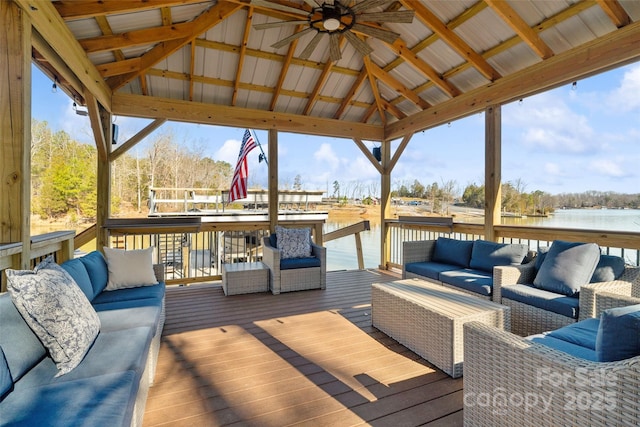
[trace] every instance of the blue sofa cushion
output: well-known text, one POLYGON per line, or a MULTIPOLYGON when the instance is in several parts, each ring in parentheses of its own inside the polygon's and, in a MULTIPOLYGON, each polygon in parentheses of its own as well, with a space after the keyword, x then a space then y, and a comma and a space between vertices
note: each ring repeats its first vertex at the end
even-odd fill
POLYGON ((1 424, 5 425, 61 427, 82 426, 103 427, 130 426, 139 385, 138 376, 133 370, 70 381, 12 391, 2 402, 1 424))
POLYGON ((412 263, 405 264, 405 270, 412 273, 435 280, 439 280, 439 276, 442 272, 452 270, 458 270, 460 267, 452 265, 433 262, 416 262, 412 263))
POLYGON ((153 307, 162 308, 163 304, 163 300, 156 298, 148 298, 146 299, 136 299, 117 301, 107 302, 96 304, 94 306, 96 312, 116 310, 135 308, 144 307, 153 307))
POLYGON ((625 269, 625 263, 622 257, 609 255, 601 255, 598 263, 590 281, 591 283, 606 282, 616 280, 622 275, 625 269))
POLYGON ((101 322, 101 333, 113 331, 129 329, 143 326, 148 327, 155 331, 157 330, 161 312, 161 306, 140 306, 132 308, 125 308, 106 310, 102 310, 97 312, 101 322))
POLYGON ((90 302, 94 297, 94 292, 92 283, 88 273, 85 266, 80 259, 75 259, 64 262, 61 266, 75 281, 86 296, 90 302))
POLYGON ((522 284, 505 286, 501 288, 502 297, 536 307, 544 310, 553 312, 571 318, 577 319, 579 308, 579 299, 575 297, 571 297, 541 289, 536 288, 531 285, 522 284))
POLYGON ((600 323, 600 319, 591 318, 571 324, 547 333, 548 336, 562 340, 584 347, 588 348, 594 351, 596 350, 596 338, 600 323))
POLYGON ((579 358, 591 361, 597 361, 595 351, 591 349, 560 339, 550 336, 547 334, 540 334, 532 336, 526 338, 531 341, 555 349, 579 358))
POLYGON ((305 257, 303 258, 293 258, 281 259, 280 266, 281 270, 295 269, 313 267, 320 267, 321 263, 320 259, 316 257, 305 257))
POLYGON ((104 291, 108 281, 108 267, 104 256, 99 251, 93 251, 88 254, 79 258, 80 260, 85 266, 91 280, 94 292, 94 297, 104 291))
POLYGON ((432 261, 443 264, 450 264, 463 267, 468 268, 470 263, 473 241, 460 240, 440 237, 436 241, 432 261))
POLYGON ((439 276, 439 281, 485 296, 491 296, 493 289, 493 274, 478 270, 468 269, 460 269, 441 272, 439 276))
POLYGON ((13 385, 13 379, 6 360, 2 347, 0 347, 0 400, 12 389, 13 385))
POLYGON ((599 247, 593 243, 579 243, 556 240, 552 244, 532 284, 541 289, 570 296, 577 294, 582 285, 589 283, 600 257, 599 247))
POLYGON ((164 281, 155 285, 132 288, 127 288, 111 291, 105 291, 96 296, 92 302, 94 306, 101 304, 115 302, 120 302, 129 300, 146 299, 152 299, 163 300, 165 293, 165 286, 164 281))
POLYGON ((0 294, 0 345, 4 351, 4 356, 11 374, 13 381, 17 381, 29 370, 44 358, 46 354, 46 350, 33 331, 31 330, 15 307, 8 293, 0 294))
POLYGON ((53 261, 53 257, 49 256, 33 270, 7 270, 7 288, 13 302, 25 321, 48 350, 51 357, 55 362, 59 371, 57 375, 63 375, 69 372, 79 364, 93 343, 99 332, 100 324, 99 318, 87 298, 69 274, 53 261))
POLYGON ((140 380, 145 368, 150 344, 155 332, 149 327, 138 327, 129 329, 105 332, 101 332, 94 344, 80 365, 68 374, 55 378, 56 367, 50 358, 45 358, 22 378, 15 386, 14 391, 53 383, 66 382, 111 373, 130 371, 136 372, 140 380))
POLYGON ((598 361, 604 362, 608 362, 626 359, 640 355, 640 304, 606 310, 601 314, 600 323, 600 327, 597 334, 596 343, 596 352, 598 361))
POLYGON ((495 266, 518 265, 522 263, 528 253, 528 249, 527 245, 521 244, 504 244, 483 240, 476 240, 473 244, 470 265, 471 269, 481 270, 492 273, 495 266))

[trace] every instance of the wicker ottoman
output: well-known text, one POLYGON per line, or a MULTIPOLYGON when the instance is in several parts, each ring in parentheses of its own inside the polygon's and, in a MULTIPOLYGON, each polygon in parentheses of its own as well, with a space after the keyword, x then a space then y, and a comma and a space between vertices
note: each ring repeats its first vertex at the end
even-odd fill
POLYGON ((222 269, 222 284, 225 295, 231 295, 251 293, 266 292, 269 290, 269 270, 267 266, 261 262, 248 262, 246 263, 239 263, 223 264, 222 269))
POLYGON ((408 279, 387 283, 373 283, 372 288, 372 322, 374 326, 433 364, 454 378, 462 376, 463 354, 463 323, 470 321, 478 321, 510 331, 510 308, 499 304, 495 303, 419 279, 408 279))

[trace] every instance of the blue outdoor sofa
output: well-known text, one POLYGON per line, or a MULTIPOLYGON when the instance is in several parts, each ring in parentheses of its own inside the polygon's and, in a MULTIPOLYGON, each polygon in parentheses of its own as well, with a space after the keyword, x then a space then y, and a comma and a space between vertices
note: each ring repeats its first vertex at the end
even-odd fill
MULTIPOLYGON (((64 286, 78 287, 89 302, 99 320, 99 332, 77 365, 65 372, 52 357, 54 350, 43 345, 43 341, 25 321, 18 307, 23 308, 22 303, 13 303, 16 291, 0 294, 0 425, 23 426, 141 426, 148 389, 153 380, 165 314, 164 309, 165 286, 162 266, 153 266, 150 274, 155 274, 155 280, 115 290, 106 290, 110 275, 109 266, 101 252, 94 251, 82 257, 65 262, 61 267, 74 279, 64 286)), ((69 278, 57 270, 61 268, 50 261, 36 274, 46 272, 65 278, 69 278)), ((68 308, 58 305, 56 315, 68 308)), ((75 287, 70 294, 78 296, 75 287)))

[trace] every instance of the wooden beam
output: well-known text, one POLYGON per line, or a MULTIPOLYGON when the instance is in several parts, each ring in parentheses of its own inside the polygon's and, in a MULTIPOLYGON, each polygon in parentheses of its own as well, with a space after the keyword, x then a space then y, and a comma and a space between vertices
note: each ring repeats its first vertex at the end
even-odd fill
POLYGON ((243 34, 243 39, 241 43, 238 61, 236 70, 235 77, 233 92, 231 102, 231 106, 235 106, 236 104, 243 68, 246 56, 246 50, 249 36, 251 29, 251 25, 253 17, 253 7, 248 7, 247 17, 245 21, 245 26, 243 34))
POLYGON ((341 103, 334 116, 335 119, 340 119, 346 108, 349 104, 350 100, 354 97, 356 93, 366 78, 368 74, 364 66, 360 73, 356 78, 348 93, 346 94, 341 103))
POLYGON ((0 1, 0 64, 0 92, 2 99, 0 103, 0 175, 2 179, 0 183, 0 244, 20 243, 22 247, 20 254, 13 259, 12 268, 29 268, 30 252, 31 154, 31 134, 30 130, 31 116, 31 27, 29 16, 12 2, 0 1))
POLYGON ((137 12, 165 7, 186 5, 194 3, 201 3, 203 0, 103 0, 99 1, 95 0, 57 0, 54 5, 61 17, 66 20, 75 20, 111 14, 117 14, 137 12))
POLYGON ((152 49, 141 56, 141 65, 140 69, 134 72, 114 77, 108 78, 108 83, 112 90, 118 89, 148 70, 154 65, 164 59, 178 50, 201 34, 218 24, 241 8, 241 5, 224 1, 220 1, 214 6, 204 12, 193 21, 189 23, 189 35, 185 37, 174 40, 159 43, 152 49))
MULTIPOLYGON (((289 46, 288 52, 284 58, 282 66, 276 86, 275 86, 269 109, 270 111, 274 111, 278 99, 282 91, 283 85, 294 55, 299 39, 295 39, 289 46)), ((298 25, 294 31, 296 33, 303 28, 301 25, 298 25)))
POLYGON ((382 140, 383 130, 382 126, 354 123, 337 120, 243 108, 215 105, 171 99, 116 93, 113 97, 113 113, 118 115, 147 118, 165 118, 169 120, 194 123, 257 129, 277 129, 278 131, 331 137, 350 138, 357 136, 365 140, 378 141, 382 140))
MULTIPOLYGON (((34 49, 56 70, 60 77, 59 80, 67 84, 80 95, 83 99, 77 99, 77 103, 84 104, 84 98, 82 94, 84 93, 85 89, 82 83, 68 66, 42 37, 38 32, 32 32, 31 42, 34 49)), ((38 65, 38 62, 33 62, 37 65, 38 65)))
POLYGON ((493 81, 501 77, 501 76, 486 60, 453 31, 446 26, 439 18, 424 5, 419 2, 407 0, 401 0, 402 5, 406 8, 415 11, 417 17, 421 21, 445 42, 489 80, 493 81))
POLYGON ((405 86, 398 80, 383 70, 374 63, 370 61, 368 68, 369 72, 371 73, 381 81, 402 96, 412 102, 422 110, 429 108, 430 104, 423 100, 415 93, 410 89, 405 86))
POLYGON ((85 96, 89 118, 95 141, 99 159, 105 160, 108 158, 110 141, 107 140, 101 118, 100 116, 99 105, 95 97, 88 91, 85 96))
POLYGON ((378 161, 373 155, 368 148, 363 142, 361 139, 357 138, 354 137, 353 140, 361 151, 370 162, 378 171, 381 175, 383 173, 383 169, 379 162, 378 161))
POLYGON ((124 154, 158 128, 164 124, 168 120, 163 118, 164 119, 157 119, 152 122, 145 127, 115 150, 109 154, 109 161, 112 162, 124 154))
POLYGON ((106 108, 110 110, 111 106, 111 90, 107 85, 95 66, 90 60, 54 7, 52 2, 33 0, 14 0, 30 18, 33 26, 74 73, 88 91, 106 108))
MULTIPOLYGON (((386 118, 383 107, 381 98, 375 77, 375 75, 372 70, 373 65, 369 57, 370 56, 363 56, 364 67, 367 71, 367 76, 371 90, 374 96, 376 108, 380 115, 381 120, 383 124, 386 124, 386 118)), ((366 122, 369 119, 365 117, 364 121, 366 122)))
POLYGON ((640 22, 636 22, 571 50, 562 53, 533 65, 521 71, 502 78, 495 82, 468 92, 453 99, 437 105, 414 115, 388 125, 385 130, 385 138, 395 139, 407 134, 431 128, 482 111, 489 106, 503 104, 555 88, 561 85, 636 61, 640 58, 640 22))
POLYGON ((398 147, 395 152, 388 165, 388 170, 387 172, 391 174, 400 157, 411 139, 413 135, 409 134, 403 137, 403 139, 398 147))
POLYGON ((631 18, 617 0, 597 0, 598 4, 601 8, 609 17, 615 25, 619 28, 627 25, 631 23, 631 18))
POLYGON ((268 183, 268 187, 269 193, 268 198, 269 202, 268 205, 269 227, 270 233, 275 233, 275 227, 278 223, 279 200, 278 187, 278 133, 277 129, 270 129, 268 132, 268 168, 269 172, 268 183))
MULTIPOLYGON (((112 35, 113 33, 112 29, 106 17, 107 16, 96 16, 94 19, 98 25, 103 35, 112 35)), ((122 61, 126 59, 122 51, 118 49, 112 51, 116 61, 122 61)))
POLYGON ((381 152, 383 173, 381 175, 381 216, 380 221, 381 227, 380 256, 380 268, 386 269, 390 262, 391 250, 391 237, 390 228, 387 219, 391 219, 391 175, 389 168, 391 147, 390 140, 382 141, 381 152))
MULTIPOLYGON (((326 82, 335 64, 336 63, 329 59, 325 64, 321 74, 316 83, 308 98, 308 101, 303 111, 303 115, 309 115, 313 106, 317 100, 319 95, 320 91, 326 82)), ((345 42, 344 38, 340 36, 339 44, 340 50, 345 42)))
POLYGON ((530 27, 505 0, 484 0, 501 19, 513 29, 520 37, 537 55, 543 59, 549 58, 555 54, 550 48, 540 37, 537 32, 530 27))
POLYGON ((486 109, 485 114, 485 204, 484 239, 491 241, 496 241, 494 229, 494 225, 500 225, 501 219, 501 108, 498 104, 486 109))

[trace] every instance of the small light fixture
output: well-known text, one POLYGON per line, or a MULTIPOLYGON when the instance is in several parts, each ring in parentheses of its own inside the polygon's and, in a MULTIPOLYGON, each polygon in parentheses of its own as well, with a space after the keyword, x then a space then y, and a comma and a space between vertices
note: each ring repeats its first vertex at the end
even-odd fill
POLYGON ((341 21, 340 22, 341 14, 339 7, 340 6, 324 4, 322 7, 323 25, 324 29, 328 31, 335 31, 340 27, 341 21))
POLYGON ((57 93, 57 82, 58 82, 57 78, 54 78, 54 80, 51 91, 53 92, 51 93, 57 93))

